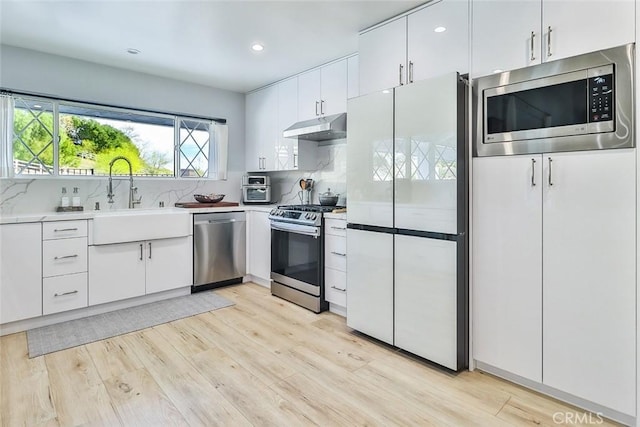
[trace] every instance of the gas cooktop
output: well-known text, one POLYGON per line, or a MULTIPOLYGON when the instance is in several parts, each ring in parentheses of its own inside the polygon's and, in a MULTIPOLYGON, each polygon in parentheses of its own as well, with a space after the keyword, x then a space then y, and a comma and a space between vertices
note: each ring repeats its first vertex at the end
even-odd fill
POLYGON ((331 212, 335 209, 340 209, 346 206, 328 206, 322 205, 309 204, 305 205, 281 205, 277 207, 281 210, 286 210, 308 212, 312 212, 327 213, 331 212))

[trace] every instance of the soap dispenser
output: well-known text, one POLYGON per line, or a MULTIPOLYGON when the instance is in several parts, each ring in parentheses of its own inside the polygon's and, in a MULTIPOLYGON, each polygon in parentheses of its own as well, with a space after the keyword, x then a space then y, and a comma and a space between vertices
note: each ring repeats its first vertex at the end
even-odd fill
POLYGON ((72 205, 73 207, 77 207, 81 206, 81 202, 80 198, 79 191, 78 187, 74 187, 73 190, 72 205))
POLYGON ((69 198, 67 195, 67 191, 66 187, 62 187, 61 196, 61 207, 69 207, 69 198))

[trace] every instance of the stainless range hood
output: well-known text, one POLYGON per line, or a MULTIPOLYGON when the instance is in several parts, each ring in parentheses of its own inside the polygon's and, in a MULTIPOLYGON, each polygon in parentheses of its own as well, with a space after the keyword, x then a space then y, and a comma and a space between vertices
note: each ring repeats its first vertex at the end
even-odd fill
POLYGON ((286 138, 294 138, 306 140, 319 141, 346 138, 346 113, 334 114, 336 115, 324 116, 309 120, 299 122, 284 130, 283 135, 286 138))

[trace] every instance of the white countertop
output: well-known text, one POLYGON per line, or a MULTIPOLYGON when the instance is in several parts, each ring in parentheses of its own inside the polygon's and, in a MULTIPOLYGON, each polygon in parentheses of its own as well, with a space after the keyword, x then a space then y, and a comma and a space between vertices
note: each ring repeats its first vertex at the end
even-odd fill
POLYGON ((347 216, 346 213, 326 213, 322 216, 324 216, 324 218, 346 220, 347 216))
MULTIPOLYGON (((0 224, 40 222, 92 219, 99 215, 104 214, 131 213, 131 209, 120 209, 118 210, 88 210, 80 212, 50 212, 28 213, 0 216, 0 224)), ((181 212, 185 212, 189 214, 202 213, 240 211, 255 211, 268 212, 278 205, 242 205, 229 207, 183 208, 172 207, 149 209, 139 209, 139 211, 152 211, 181 212)))

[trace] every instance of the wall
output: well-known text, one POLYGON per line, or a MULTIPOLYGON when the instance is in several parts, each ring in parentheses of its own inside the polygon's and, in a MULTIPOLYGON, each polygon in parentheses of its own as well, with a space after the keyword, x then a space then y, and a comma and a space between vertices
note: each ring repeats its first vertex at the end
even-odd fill
MULTIPOLYGON (((97 64, 0 44, 0 88, 29 92, 82 101, 87 101, 119 106, 227 119, 229 130, 229 176, 227 181, 156 179, 136 179, 136 183, 143 198, 143 207, 154 207, 161 198, 165 204, 191 200, 194 192, 227 194, 226 200, 240 201, 240 180, 245 167, 244 142, 244 95, 239 93, 97 64)), ((56 179, 18 179, 0 179, 0 214, 16 214, 20 213, 50 211, 57 206, 61 187, 79 187, 85 208, 93 207, 96 200, 106 207, 106 180, 101 178, 87 179, 60 178, 56 179)), ((114 208, 126 207, 126 184, 118 185, 114 208)))

